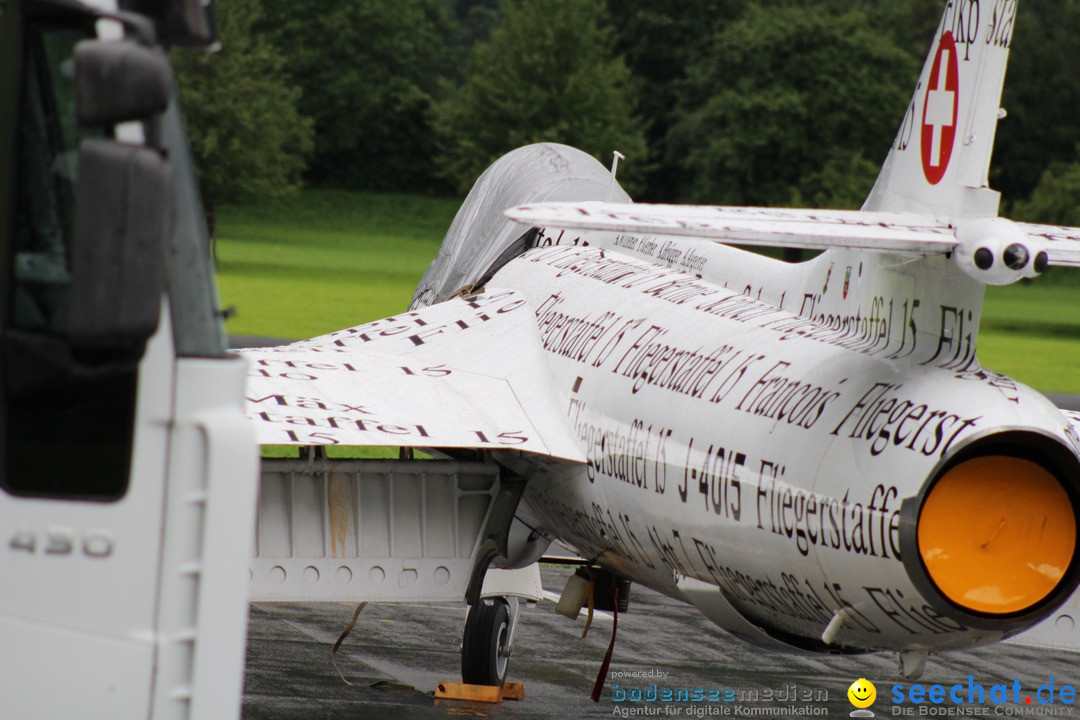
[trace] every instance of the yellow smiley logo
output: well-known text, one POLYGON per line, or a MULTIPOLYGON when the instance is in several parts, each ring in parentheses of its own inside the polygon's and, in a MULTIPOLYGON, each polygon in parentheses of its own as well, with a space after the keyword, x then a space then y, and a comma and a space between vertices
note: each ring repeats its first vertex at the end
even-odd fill
POLYGON ((857 708, 866 708, 873 704, 876 699, 876 689, 874 685, 863 677, 851 684, 848 690, 848 698, 852 705, 857 708))

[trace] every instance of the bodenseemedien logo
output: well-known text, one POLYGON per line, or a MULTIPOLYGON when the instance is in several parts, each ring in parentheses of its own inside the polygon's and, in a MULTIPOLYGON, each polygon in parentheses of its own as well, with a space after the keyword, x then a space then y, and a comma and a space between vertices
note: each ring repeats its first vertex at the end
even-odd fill
POLYGON ((876 698, 876 687, 869 681, 864 678, 861 678, 852 683, 848 690, 848 696, 849 702, 857 709, 850 713, 850 717, 875 717, 874 713, 868 709, 874 702, 876 698))

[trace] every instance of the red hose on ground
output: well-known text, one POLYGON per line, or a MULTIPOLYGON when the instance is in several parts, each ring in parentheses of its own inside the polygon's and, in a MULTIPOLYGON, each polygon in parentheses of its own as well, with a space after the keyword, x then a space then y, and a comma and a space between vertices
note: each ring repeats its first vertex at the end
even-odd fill
POLYGON ((593 701, 598 703, 603 689, 613 653, 616 637, 618 618, 618 588, 614 584, 612 588, 613 622, 611 640, 596 680, 591 697, 593 701))

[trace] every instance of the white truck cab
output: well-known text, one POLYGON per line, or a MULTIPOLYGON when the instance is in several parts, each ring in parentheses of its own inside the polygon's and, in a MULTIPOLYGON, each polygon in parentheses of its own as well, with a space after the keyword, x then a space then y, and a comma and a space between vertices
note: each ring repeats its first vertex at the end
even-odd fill
POLYGON ((244 363, 226 351, 205 226, 164 43, 210 44, 214 39, 212 15, 202 0, 128 0, 115 4, 72 0, 0 0, 0 716, 7 718, 202 718, 239 716, 245 648, 248 572, 256 502, 257 446, 243 409, 244 363))

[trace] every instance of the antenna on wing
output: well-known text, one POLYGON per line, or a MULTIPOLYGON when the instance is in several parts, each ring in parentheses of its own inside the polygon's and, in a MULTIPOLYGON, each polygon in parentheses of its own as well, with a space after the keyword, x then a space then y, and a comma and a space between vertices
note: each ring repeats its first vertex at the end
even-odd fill
POLYGON ((616 178, 619 161, 627 156, 616 150, 613 153, 613 158, 611 168, 611 174, 608 192, 606 201, 611 202, 614 193, 616 182, 616 178))

